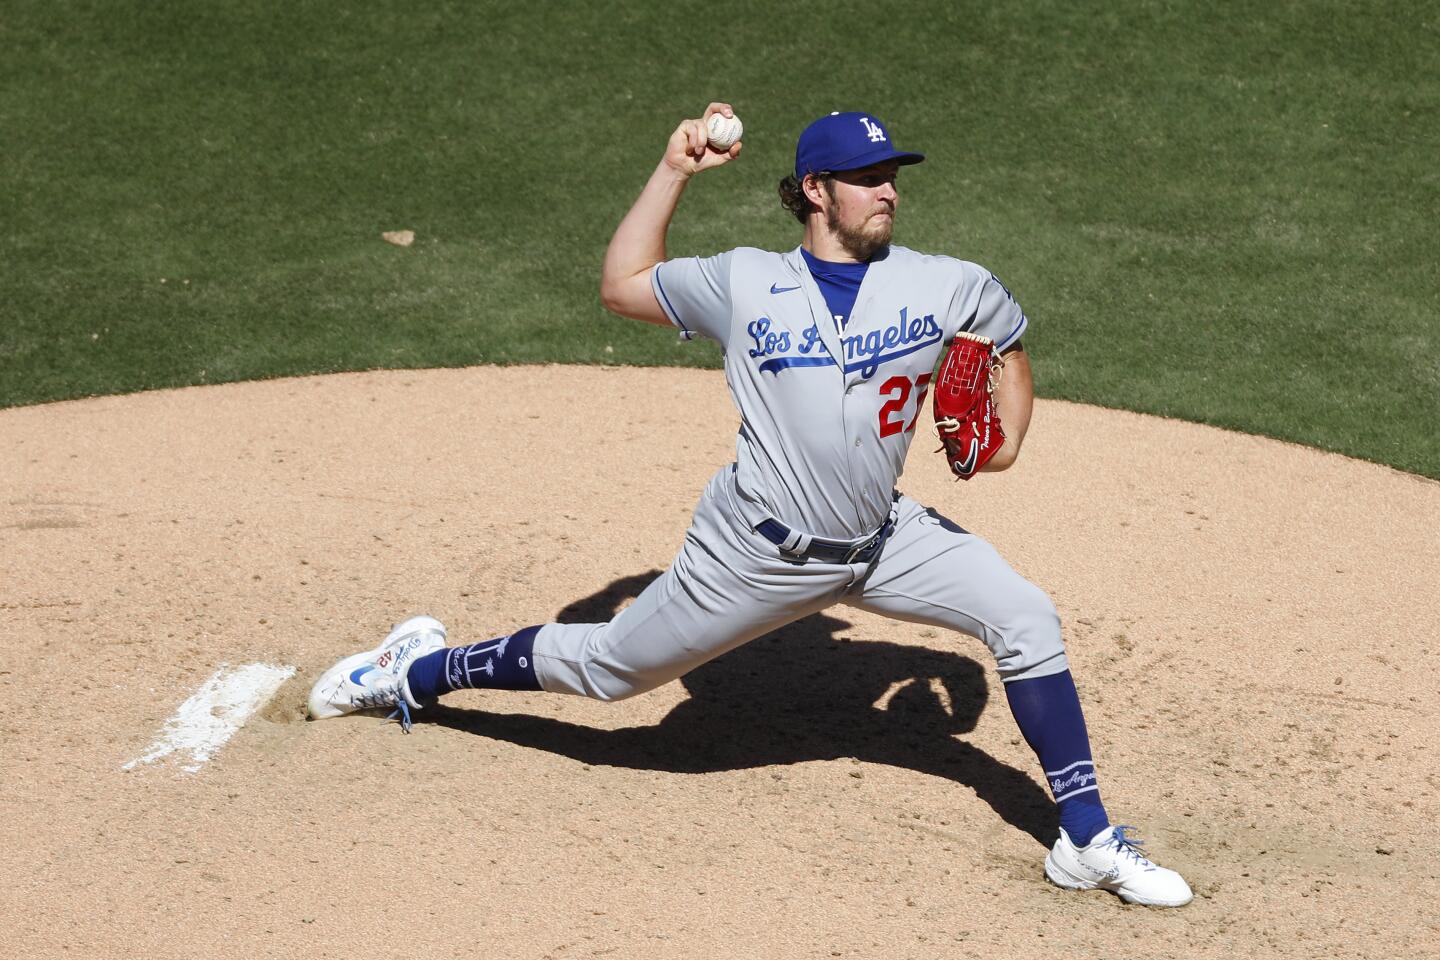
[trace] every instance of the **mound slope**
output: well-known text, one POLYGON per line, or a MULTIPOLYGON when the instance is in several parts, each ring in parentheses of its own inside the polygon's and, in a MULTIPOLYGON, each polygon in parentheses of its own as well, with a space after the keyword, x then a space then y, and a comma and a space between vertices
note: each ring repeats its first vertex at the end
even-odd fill
POLYGON ((1060 606, 1111 812, 1142 827, 1157 858, 1186 872, 1199 896, 1188 909, 1160 913, 1048 887, 1039 868, 1054 820, 980 643, 837 608, 751 644, 650 695, 610 706, 542 695, 455 695, 409 738, 369 717, 305 724, 302 699, 315 673, 415 611, 433 612, 463 641, 550 619, 603 619, 671 560, 703 481, 732 454, 735 419, 720 375, 712 371, 519 367, 359 374, 164 392, 0 411, 0 625, 0 794, 8 823, 0 904, 14 956, 352 956, 359 935, 368 955, 708 957, 1158 956, 1429 957, 1440 935, 1440 785, 1436 775, 1440 484, 1308 449, 1198 426, 1056 402, 1041 402, 1021 463, 1009 473, 955 485, 920 438, 902 487, 987 538, 1060 606), (223 663, 295 665, 299 674, 198 773, 168 763, 120 768, 143 752, 167 716, 223 663))

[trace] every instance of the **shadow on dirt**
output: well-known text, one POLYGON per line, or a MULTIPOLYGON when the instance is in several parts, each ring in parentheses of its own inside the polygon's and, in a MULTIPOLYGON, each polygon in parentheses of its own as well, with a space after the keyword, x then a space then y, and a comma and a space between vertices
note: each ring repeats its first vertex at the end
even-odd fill
MULTIPOLYGON (((841 636, 852 624, 823 613, 804 618, 701 666, 680 680, 691 695, 654 726, 601 730, 547 718, 459 709, 439 704, 415 716, 440 725, 555 753, 589 764, 682 773, 699 773, 851 757, 946 778, 969 787, 1007 822, 1047 847, 1056 835, 1058 822, 1048 793, 1029 776, 956 737, 973 730, 989 698, 985 670, 969 657, 887 642, 853 641, 841 636)), ((605 589, 561 610, 556 622, 602 622, 611 618, 625 599, 637 595, 660 571, 615 580, 605 589)))

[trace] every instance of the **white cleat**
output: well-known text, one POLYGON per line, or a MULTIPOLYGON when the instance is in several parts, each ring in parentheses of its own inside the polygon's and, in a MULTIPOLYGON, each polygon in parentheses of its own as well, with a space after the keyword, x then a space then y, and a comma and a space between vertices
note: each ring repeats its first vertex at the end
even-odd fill
POLYGON ((422 707, 410 693, 407 678, 409 667, 417 659, 446 647, 446 633, 444 625, 430 616, 417 616, 398 624, 377 648, 342 659, 323 674, 312 688, 308 701, 308 716, 313 720, 333 718, 362 710, 391 709, 399 716, 403 731, 409 732, 411 725, 409 709, 422 707))
POLYGON ((1158 866, 1145 857, 1139 849, 1142 841, 1131 839, 1127 834, 1133 829, 1122 825, 1105 829, 1085 847, 1076 847, 1063 829, 1045 861, 1045 874, 1055 885, 1072 890, 1102 889, 1115 893, 1125 902, 1153 906, 1178 907, 1190 903, 1194 895, 1186 881, 1175 871, 1158 866))

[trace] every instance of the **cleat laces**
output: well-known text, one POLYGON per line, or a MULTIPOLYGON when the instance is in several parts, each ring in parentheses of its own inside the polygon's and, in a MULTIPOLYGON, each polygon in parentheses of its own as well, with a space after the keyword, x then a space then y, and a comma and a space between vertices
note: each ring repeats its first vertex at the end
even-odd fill
POLYGON ((403 733, 410 733, 413 725, 410 713, 410 709, 408 704, 402 696, 395 703, 396 709, 386 717, 387 722, 399 718, 399 722, 403 733))
POLYGON ((360 709, 377 709, 396 706, 398 692, 393 691, 369 691, 352 697, 351 703, 360 709))
POLYGON ((1119 854, 1127 856, 1133 859, 1142 866, 1153 868, 1154 864, 1140 851, 1145 841, 1131 836, 1135 828, 1128 825, 1116 825, 1112 832, 1111 837, 1106 843, 1104 849, 1113 849, 1119 854))
POLYGON ((409 705, 398 689, 387 684, 383 689, 369 689, 352 697, 351 703, 359 709, 374 709, 395 708, 386 718, 387 722, 398 719, 403 733, 410 733, 413 726, 409 705))
POLYGON ((370 688, 351 697, 351 702, 357 709, 374 709, 395 708, 386 718, 387 721, 399 719, 403 733, 410 733, 413 725, 408 704, 397 688, 387 684, 379 689, 370 688))

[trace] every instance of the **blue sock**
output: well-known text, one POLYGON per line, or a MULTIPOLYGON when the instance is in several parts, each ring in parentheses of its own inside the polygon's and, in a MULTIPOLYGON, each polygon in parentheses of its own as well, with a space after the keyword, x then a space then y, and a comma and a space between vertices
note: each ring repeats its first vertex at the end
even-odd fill
POLYGON ((417 659, 410 667, 407 678, 412 696, 419 702, 428 702, 457 689, 480 688, 537 691, 541 689, 535 671, 532 650, 539 625, 522 629, 507 637, 497 638, 466 646, 446 648, 417 659))
POLYGON ((1012 681, 1004 685, 1012 713, 1024 737, 1038 758, 1058 807, 1060 825, 1075 845, 1083 847, 1110 824, 1101 800, 1087 730, 1073 678, 1068 670, 1050 676, 1012 681))

